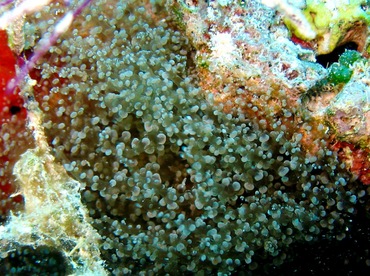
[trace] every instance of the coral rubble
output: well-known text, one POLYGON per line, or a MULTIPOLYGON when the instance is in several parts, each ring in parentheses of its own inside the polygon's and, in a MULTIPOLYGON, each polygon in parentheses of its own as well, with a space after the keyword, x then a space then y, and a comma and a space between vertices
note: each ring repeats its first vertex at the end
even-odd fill
MULTIPOLYGON (((284 23, 283 1, 273 1, 281 14, 257 1, 141 1, 116 1, 96 0, 76 18, 70 28, 35 66, 29 77, 35 79, 20 87, 27 109, 27 127, 16 133, 4 124, 0 126, 2 140, 20 141, 22 148, 16 149, 16 144, 4 143, 2 156, 11 155, 12 161, 5 168, 16 176, 7 176, 9 181, 17 181, 18 193, 24 197, 23 207, 8 216, 0 231, 1 273, 43 273, 50 267, 33 265, 13 266, 13 259, 28 259, 22 255, 31 250, 37 259, 42 252, 50 252, 50 262, 57 260, 65 265, 59 274, 100 275, 199 273, 226 274, 270 271, 288 262, 297 244, 316 244, 322 241, 340 241, 351 235, 352 222, 358 212, 369 213, 368 176, 364 166, 368 157, 368 63, 362 59, 348 66, 352 71, 347 83, 328 84, 328 69, 315 62, 318 51, 294 44, 284 23), (344 151, 344 147, 356 153, 353 161, 344 151)), ((26 18, 24 51, 35 51, 41 36, 51 33, 56 20, 78 5, 55 1, 26 18)), ((369 269, 370 256, 354 260, 358 268, 369 269)))

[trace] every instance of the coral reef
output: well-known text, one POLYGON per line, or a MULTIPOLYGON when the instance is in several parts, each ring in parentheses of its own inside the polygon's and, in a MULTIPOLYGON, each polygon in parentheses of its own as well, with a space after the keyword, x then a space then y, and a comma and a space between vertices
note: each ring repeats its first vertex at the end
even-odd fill
POLYGON ((13 54, 7 43, 8 37, 5 31, 1 30, 0 33, 0 92, 0 159, 0 197, 1 201, 0 212, 0 220, 3 221, 10 209, 17 210, 21 208, 22 196, 10 196, 15 192, 15 188, 12 184, 13 180, 12 175, 12 169, 20 154, 30 146, 28 139, 30 133, 26 129, 25 124, 26 110, 23 106, 24 102, 22 97, 17 93, 10 95, 5 94, 6 84, 16 75, 16 59, 13 54), (16 139, 12 139, 16 136, 16 139))
MULTIPOLYGON (((326 130, 334 133, 333 140, 327 139, 327 146, 335 144, 338 140, 352 144, 355 148, 362 148, 369 152, 367 117, 370 103, 367 99, 367 81, 368 63, 359 52, 349 51, 338 42, 335 53, 324 55, 316 46, 311 49, 302 48, 302 40, 296 45, 291 41, 297 41, 284 24, 278 23, 300 12, 298 8, 304 9, 305 5, 291 6, 285 1, 270 2, 269 6, 274 6, 284 10, 281 15, 275 15, 272 10, 261 4, 249 2, 243 4, 222 6, 216 2, 185 5, 181 0, 173 9, 184 27, 186 35, 196 49, 197 73, 201 88, 215 95, 215 101, 223 104, 225 112, 235 112, 266 120, 267 129, 271 130, 275 119, 279 117, 284 118, 285 123, 290 122, 288 129, 310 138, 301 140, 303 147, 314 155, 319 148, 312 143, 322 135, 314 130, 306 131, 302 123, 309 119, 312 126, 321 124, 331 126, 326 130), (291 117, 284 114, 294 114, 291 117)), ((352 29, 343 29, 339 34, 348 38, 344 43, 353 43, 361 51, 368 47, 367 28, 364 36, 351 36, 352 29)), ((361 16, 355 17, 358 21, 366 15, 367 6, 361 6, 361 16)), ((364 157, 362 161, 365 170, 368 156, 364 157)), ((348 14, 349 24, 357 22, 348 14)), ((356 3, 356 12, 361 3, 356 3)), ((305 29, 300 25, 300 31, 305 29)), ((353 173, 357 173, 349 168, 353 173)))
MULTIPOLYGON (((342 241, 351 236, 357 214, 369 212, 369 192, 366 166, 368 142, 368 61, 360 59, 345 65, 353 72, 347 82, 329 83, 329 70, 315 62, 318 51, 303 48, 290 40, 289 30, 284 24, 283 1, 273 1, 281 14, 257 1, 141 1, 96 1, 83 11, 45 56, 38 61, 27 82, 19 88, 27 109, 27 124, 15 115, 1 126, 2 142, 11 139, 13 143, 4 143, 1 155, 12 160, 5 168, 16 176, 5 175, 6 181, 16 182, 24 201, 19 211, 7 215, 8 220, 0 229, 1 273, 43 272, 51 269, 46 263, 37 267, 28 261, 29 253, 37 259, 50 252, 50 261, 66 264, 58 273, 84 275, 90 273, 100 275, 197 273, 202 274, 263 273, 288 263, 296 247, 342 241), (24 127, 18 133, 10 132, 11 125, 17 122, 24 127), (16 267, 14 259, 21 259, 26 265, 16 267), (351 159, 344 149, 357 153, 351 159)), ((26 18, 24 51, 35 51, 41 36, 52 33, 57 15, 62 16, 78 5, 77 1, 68 5, 55 1, 26 18)), ((366 253, 353 261, 358 271, 369 269, 370 257, 366 253)))
POLYGON ((292 2, 283 0, 271 1, 262 1, 262 2, 269 6, 278 8, 284 14, 284 22, 291 32, 297 37, 305 41, 310 41, 310 45, 320 54, 327 54, 333 51, 339 46, 351 42, 355 42, 360 52, 367 49, 365 45, 367 37, 367 28, 370 23, 370 15, 367 11, 367 1, 361 0, 348 1, 344 0, 332 0, 324 1, 316 0, 298 1, 292 2))
POLYGON ((100 237, 87 221, 86 210, 81 204, 79 190, 79 183, 68 176, 62 165, 54 162, 54 158, 50 153, 42 125, 42 114, 37 107, 28 104, 29 120, 28 127, 33 130, 36 147, 23 153, 14 167, 14 172, 19 184, 19 193, 25 197, 24 210, 20 216, 12 217, 6 228, 2 228, 2 248, 10 252, 19 247, 14 245, 15 241, 23 246, 31 246, 35 248, 45 247, 59 250, 70 259, 71 270, 75 273, 80 274, 96 273, 100 275, 106 275, 99 256, 98 241, 100 237))

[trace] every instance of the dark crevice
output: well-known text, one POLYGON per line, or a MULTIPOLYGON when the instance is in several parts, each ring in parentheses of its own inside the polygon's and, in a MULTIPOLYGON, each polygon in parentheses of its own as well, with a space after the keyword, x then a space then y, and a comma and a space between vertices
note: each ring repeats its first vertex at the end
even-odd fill
POLYGON ((358 46, 357 44, 353 42, 349 42, 334 49, 331 53, 322 55, 318 55, 316 58, 317 63, 321 64, 323 67, 327 68, 331 65, 336 62, 338 62, 339 58, 345 51, 346 50, 357 50, 358 46))
POLYGON ((17 106, 11 106, 9 110, 12 115, 14 115, 20 112, 21 111, 21 107, 17 106))

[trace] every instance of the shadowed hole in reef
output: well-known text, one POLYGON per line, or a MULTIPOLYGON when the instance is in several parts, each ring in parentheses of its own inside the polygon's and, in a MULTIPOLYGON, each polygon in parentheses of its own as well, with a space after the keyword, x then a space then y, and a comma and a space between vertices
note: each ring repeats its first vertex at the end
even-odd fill
POLYGON ((11 106, 9 110, 12 115, 14 115, 20 112, 21 111, 21 107, 17 106, 11 106))
POLYGON ((332 64, 336 62, 338 62, 339 58, 345 51, 346 50, 357 50, 358 46, 357 44, 353 42, 349 42, 334 49, 331 53, 322 55, 318 55, 316 58, 317 63, 321 64, 323 67, 327 68, 332 64))

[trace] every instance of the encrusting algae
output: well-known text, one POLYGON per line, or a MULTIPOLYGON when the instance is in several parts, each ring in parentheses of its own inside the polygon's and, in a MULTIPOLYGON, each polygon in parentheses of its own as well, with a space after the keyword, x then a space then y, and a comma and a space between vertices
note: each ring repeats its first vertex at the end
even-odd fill
MULTIPOLYGON (((266 6, 258 1, 141 1, 93 1, 77 16, 48 52, 43 55, 14 92, 25 104, 18 107, 27 114, 27 121, 16 112, 2 119, 0 127, 2 160, 7 160, 1 175, 2 185, 17 184, 13 194, 22 197, 10 207, 2 212, 3 223, 0 229, 0 271, 4 274, 38 274, 53 273, 57 275, 196 274, 261 274, 285 268, 297 254, 296 248, 356 239, 355 230, 359 215, 369 213, 368 162, 368 101, 357 95, 368 92, 366 55, 347 66, 353 71, 347 82, 330 83, 329 69, 315 62, 321 48, 303 48, 305 36, 300 35, 298 44, 293 43, 298 35, 286 27, 289 3, 285 1, 266 6), (343 118, 348 118, 352 130, 344 128, 343 118), (345 102, 350 97, 358 102, 345 102), (33 259, 49 261, 36 263, 33 259)), ((85 1, 54 1, 26 16, 22 35, 25 39, 21 57, 26 61, 44 45, 39 38, 52 36, 54 26, 68 11, 78 9, 85 1)), ((338 256, 337 263, 350 259, 352 271, 367 271, 370 266, 368 251, 357 248, 354 257, 338 256)), ((14 105, 7 103, 2 112, 7 114, 14 105)), ((0 9, 4 13, 14 7, 3 5, 0 9)), ((320 42, 321 34, 308 40, 320 42)), ((5 85, 0 92, 9 98, 5 85)), ((365 50, 369 41, 363 41, 365 50)))
MULTIPOLYGON (((23 153, 14 167, 14 174, 19 185, 19 193, 23 195, 25 199, 23 213, 17 216, 12 216, 6 227, 1 227, 2 245, 3 251, 13 252, 19 242, 24 247, 38 248, 42 247, 56 249, 69 258, 70 264, 61 270, 68 268, 76 274, 85 275, 94 273, 98 275, 106 275, 100 255, 98 245, 100 237, 92 227, 87 216, 87 210, 82 205, 79 190, 79 183, 68 176, 66 171, 61 164, 54 162, 54 158, 50 153, 42 125, 42 113, 32 104, 28 104, 28 127, 33 131, 36 147, 23 153)), ((19 272, 9 266, 8 273, 19 272)))

